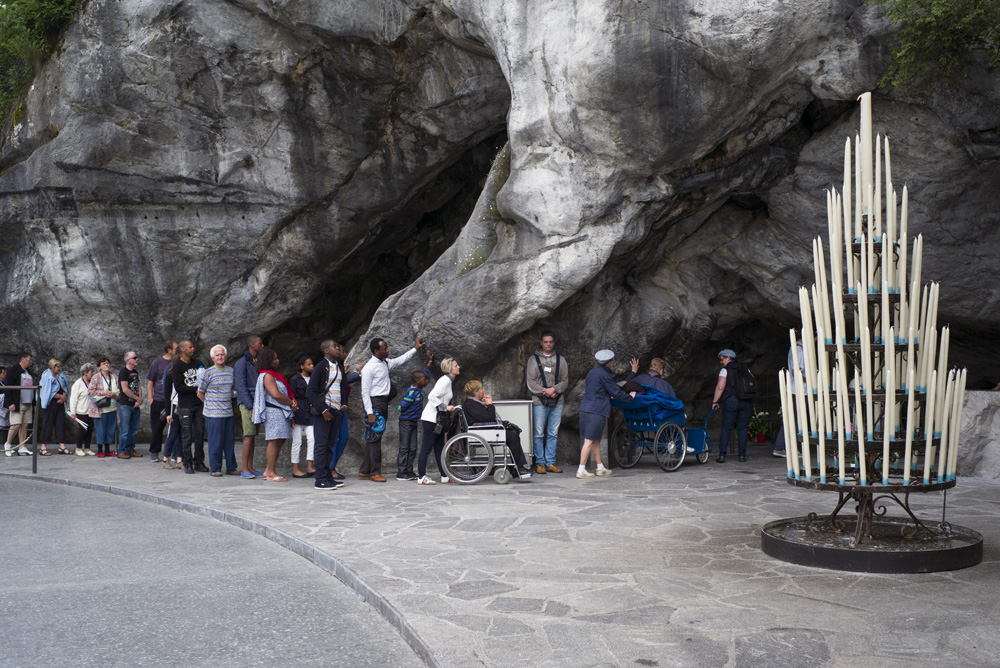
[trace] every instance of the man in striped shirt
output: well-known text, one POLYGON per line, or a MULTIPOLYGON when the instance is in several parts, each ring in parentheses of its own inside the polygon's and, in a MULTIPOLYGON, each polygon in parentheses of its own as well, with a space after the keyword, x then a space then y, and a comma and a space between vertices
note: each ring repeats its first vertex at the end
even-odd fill
POLYGON ((234 372, 232 367, 226 366, 227 350, 223 345, 216 345, 209 352, 215 366, 205 371, 198 388, 197 395, 204 404, 203 413, 208 440, 208 453, 209 465, 212 477, 221 477, 223 453, 226 461, 226 474, 235 476, 238 472, 234 451, 234 424, 232 396, 234 381, 234 372))

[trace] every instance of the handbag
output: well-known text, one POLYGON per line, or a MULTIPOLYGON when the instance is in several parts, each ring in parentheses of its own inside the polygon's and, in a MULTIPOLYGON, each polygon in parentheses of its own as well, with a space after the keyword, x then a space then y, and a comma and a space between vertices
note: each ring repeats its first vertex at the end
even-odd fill
POLYGON ((439 435, 448 431, 451 425, 452 419, 452 413, 438 406, 437 411, 434 432, 435 435, 439 435))
MULTIPOLYGON (((111 398, 106 396, 94 401, 95 405, 99 408, 102 409, 110 406, 112 402, 111 398)), ((110 378, 106 381, 109 392, 112 388, 112 384, 110 378)))
MULTIPOLYGON (((555 407, 559 401, 559 397, 549 397, 543 394, 537 396, 542 406, 555 407)), ((534 356, 538 369, 541 382, 544 389, 548 389, 542 365, 539 357, 536 353, 534 356)), ((560 357, 556 354, 556 363, 554 379, 558 383, 558 378, 560 366, 560 357)))
POLYGON ((382 438, 386 425, 386 417, 376 412, 376 423, 373 425, 367 425, 365 429, 363 437, 366 442, 371 443, 379 442, 382 438))

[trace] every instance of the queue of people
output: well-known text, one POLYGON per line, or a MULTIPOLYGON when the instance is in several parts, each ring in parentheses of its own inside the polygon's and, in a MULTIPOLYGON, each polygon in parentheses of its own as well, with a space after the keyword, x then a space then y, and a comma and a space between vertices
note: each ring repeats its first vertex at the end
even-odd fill
MULTIPOLYGON (((440 377, 432 379, 433 356, 420 335, 404 354, 390 359, 388 342, 378 337, 369 342, 370 359, 353 372, 346 365, 346 348, 334 339, 321 342, 322 358, 317 361, 304 352, 295 357, 296 372, 289 381, 281 373, 279 356, 254 334, 232 367, 226 365, 231 354, 222 344, 210 348, 208 365, 198 361, 193 341, 167 341, 140 383, 139 356, 130 350, 123 358, 124 366, 114 374, 108 356, 80 366, 80 377, 71 386, 59 359, 50 359, 39 381, 41 421, 39 456, 59 454, 128 460, 144 456, 135 449, 140 414, 144 401, 150 410, 150 459, 167 469, 287 483, 275 466, 284 442, 291 440, 292 478, 312 478, 315 489, 330 490, 343 486, 345 477, 337 468, 350 435, 346 413, 352 386, 359 382, 364 413, 364 452, 357 478, 383 484, 381 446, 391 403, 397 394, 389 375, 424 349, 427 365, 413 372, 398 405, 399 442, 396 479, 426 485, 452 482, 443 472, 441 454, 455 410, 461 407, 467 423, 500 423, 496 407, 479 380, 465 382, 463 403, 454 402, 455 380, 461 373, 460 361, 449 356, 439 362, 440 377), (266 442, 266 464, 262 472, 254 466, 255 439, 260 434, 266 442), (234 444, 237 418, 243 433, 242 461, 237 463, 234 444), (66 422, 77 425, 75 449, 66 446, 66 422), (432 451, 441 477, 436 481, 428 475, 427 462, 432 451)), ((563 472, 556 464, 556 443, 570 378, 567 360, 555 351, 556 335, 545 330, 536 351, 527 359, 525 381, 532 400, 534 469, 529 468, 517 430, 509 428, 507 438, 518 479, 563 472)), ((600 443, 613 399, 630 402, 637 392, 623 390, 612 376, 613 351, 600 349, 595 356, 597 365, 587 373, 578 419, 582 443, 576 478, 612 475, 601 459, 600 443), (595 466, 593 473, 587 469, 592 456, 595 466)), ((0 427, 9 422, 5 456, 33 454, 26 446, 28 425, 32 424, 35 396, 32 390, 7 389, 0 410, 0 427)), ((723 405, 723 430, 718 461, 724 462, 732 425, 743 431, 753 401, 735 397, 729 366, 736 367, 734 351, 724 350, 718 354, 722 367, 713 403, 723 405)), ((632 359, 628 379, 634 389, 652 388, 677 397, 663 376, 665 361, 654 357, 647 372, 638 375, 638 359, 632 359)), ((0 384, 32 385, 31 355, 24 352, 10 368, 0 369, 0 384)), ((745 434, 738 445, 741 462, 745 456, 745 434)))

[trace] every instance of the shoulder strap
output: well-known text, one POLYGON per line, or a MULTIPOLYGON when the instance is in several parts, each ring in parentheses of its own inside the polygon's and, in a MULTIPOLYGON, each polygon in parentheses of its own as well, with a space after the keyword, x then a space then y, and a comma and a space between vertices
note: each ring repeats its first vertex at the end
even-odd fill
MULTIPOLYGON (((534 356, 538 369, 540 377, 541 382, 544 389, 548 388, 545 377, 544 371, 539 357, 536 352, 534 356)), ((558 355, 557 358, 557 370, 556 372, 558 376, 558 355)))

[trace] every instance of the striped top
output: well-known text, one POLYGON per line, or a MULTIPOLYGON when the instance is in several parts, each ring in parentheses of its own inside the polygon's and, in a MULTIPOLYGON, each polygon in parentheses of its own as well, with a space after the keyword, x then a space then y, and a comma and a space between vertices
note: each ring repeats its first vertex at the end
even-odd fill
POLYGON ((207 418, 224 418, 233 416, 232 399, 232 392, 234 384, 234 371, 232 367, 221 367, 213 366, 205 371, 198 387, 198 392, 203 392, 205 396, 203 416, 207 418))

